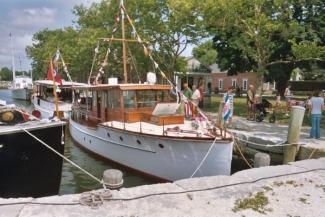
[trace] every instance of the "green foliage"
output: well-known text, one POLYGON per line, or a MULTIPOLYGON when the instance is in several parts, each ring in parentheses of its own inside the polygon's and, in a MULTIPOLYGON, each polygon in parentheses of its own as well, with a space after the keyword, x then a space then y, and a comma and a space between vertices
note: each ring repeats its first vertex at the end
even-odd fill
MULTIPOLYGON (((80 81, 86 81, 91 68, 94 54, 94 50, 98 42, 100 46, 98 58, 95 62, 94 71, 96 74, 104 58, 108 47, 108 43, 98 39, 110 37, 115 24, 115 16, 118 12, 119 6, 119 1, 114 1, 104 0, 98 3, 94 3, 88 8, 82 5, 75 6, 73 11, 77 18, 75 28, 69 27, 64 29, 52 30, 43 30, 35 34, 33 38, 34 44, 27 48, 28 56, 33 59, 32 67, 36 77, 46 76, 47 62, 50 56, 54 54, 57 47, 59 47, 71 73, 73 79, 80 81)), ((199 26, 192 24, 197 22, 198 18, 189 8, 183 8, 183 12, 189 12, 186 16, 178 10, 177 5, 174 1, 156 0, 144 0, 142 1, 125 1, 125 7, 132 21, 141 37, 146 44, 154 58, 166 74, 171 77, 174 71, 185 70, 184 60, 180 56, 189 43, 196 43, 198 39, 199 26)), ((143 46, 133 43, 128 43, 128 49, 133 54, 128 56, 128 67, 130 72, 133 76, 129 76, 131 80, 136 81, 137 77, 144 78, 147 71, 155 71, 155 68, 151 61, 144 55, 143 46), (135 66, 133 62, 140 63, 135 66)), ((121 43, 112 43, 111 48, 112 53, 109 55, 107 68, 105 68, 106 76, 115 76, 122 77, 121 47, 121 43)), ((132 30, 126 18, 126 37, 131 39, 132 30)), ((121 28, 119 23, 118 30, 114 35, 115 38, 121 38, 121 28)))
POLYGON ((5 67, 1 69, 0 72, 0 80, 3 81, 12 81, 13 77, 13 76, 12 72, 9 68, 5 67))
POLYGON ((217 54, 216 50, 213 47, 213 42, 210 40, 207 41, 201 44, 197 47, 193 49, 192 53, 194 57, 200 61, 200 63, 206 66, 208 66, 216 62, 217 54))

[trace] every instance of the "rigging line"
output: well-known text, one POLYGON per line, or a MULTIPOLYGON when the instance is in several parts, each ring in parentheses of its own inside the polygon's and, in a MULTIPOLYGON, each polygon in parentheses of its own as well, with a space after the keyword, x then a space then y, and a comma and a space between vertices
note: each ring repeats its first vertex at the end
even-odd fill
POLYGON ((103 181, 102 181, 84 169, 60 153, 53 148, 37 137, 33 134, 31 133, 27 130, 25 128, 19 127, 19 128, 32 137, 46 147, 65 160, 69 163, 77 168, 86 174, 93 179, 101 184, 104 184, 103 181))
POLYGON ((93 72, 93 67, 94 69, 95 62, 97 58, 97 56, 99 52, 99 40, 97 43, 97 47, 95 49, 95 53, 93 59, 91 68, 88 79, 88 84, 90 84, 90 80, 93 72))
POLYGON ((134 66, 134 68, 136 72, 138 78, 138 82, 142 82, 141 81, 137 68, 137 67, 135 63, 134 57, 131 52, 129 47, 128 43, 126 43, 127 47, 127 49, 131 58, 131 60, 134 66))
MULTIPOLYGON (((224 188, 231 187, 248 184, 252 184, 265 180, 277 178, 286 177, 296 175, 306 174, 307 173, 319 171, 325 171, 325 168, 315 168, 317 169, 313 169, 296 172, 270 176, 259 178, 249 181, 238 182, 224 185, 219 185, 217 186, 200 189, 196 189, 183 191, 167 192, 157 193, 153 193, 140 196, 138 196, 130 198, 111 198, 106 200, 109 201, 130 201, 135 200, 142 199, 155 196, 172 195, 176 195, 190 193, 201 192, 205 191, 216 190, 224 188)), ((56 203, 42 202, 38 202, 26 201, 24 202, 2 203, 0 203, 0 206, 21 205, 25 204, 30 205, 81 205, 81 203, 79 202, 56 203)))

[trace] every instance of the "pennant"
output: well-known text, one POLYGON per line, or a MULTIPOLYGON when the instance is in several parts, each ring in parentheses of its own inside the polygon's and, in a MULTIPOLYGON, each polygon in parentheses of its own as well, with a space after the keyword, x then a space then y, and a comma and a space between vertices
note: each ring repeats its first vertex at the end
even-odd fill
POLYGON ((227 123, 232 116, 231 100, 231 97, 227 92, 224 97, 224 106, 222 115, 223 115, 224 122, 227 123))
POLYGON ((54 61, 57 62, 58 61, 60 56, 60 52, 59 49, 57 49, 54 61))
POLYGON ((49 64, 49 67, 47 77, 48 80, 53 80, 61 85, 62 85, 62 79, 60 74, 59 73, 57 67, 55 70, 54 68, 52 60, 51 60, 49 64))

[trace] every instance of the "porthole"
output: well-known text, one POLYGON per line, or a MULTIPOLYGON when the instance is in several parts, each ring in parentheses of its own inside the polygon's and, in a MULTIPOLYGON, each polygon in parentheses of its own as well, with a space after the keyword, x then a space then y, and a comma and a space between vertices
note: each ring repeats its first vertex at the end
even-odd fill
POLYGON ((85 138, 84 136, 84 140, 85 142, 85 138))
POLYGON ((111 137, 109 132, 107 132, 107 136, 110 137, 111 137))
POLYGON ((160 143, 159 142, 159 147, 162 148, 164 148, 164 145, 160 143))
POLYGON ((90 145, 91 144, 91 140, 89 140, 90 145))
POLYGON ((136 140, 139 145, 141 145, 141 141, 137 140, 136 140))
POLYGON ((123 141, 123 139, 120 135, 119 139, 120 137, 120 141, 123 141))

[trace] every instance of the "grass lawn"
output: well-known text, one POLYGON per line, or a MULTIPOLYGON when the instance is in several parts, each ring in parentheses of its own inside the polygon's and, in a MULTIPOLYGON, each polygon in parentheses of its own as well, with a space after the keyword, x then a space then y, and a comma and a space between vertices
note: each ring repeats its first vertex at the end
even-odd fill
MULTIPOLYGON (((235 97, 234 100, 234 115, 244 117, 246 117, 246 113, 247 109, 246 104, 246 97, 235 97)), ((222 97, 218 96, 213 96, 211 100, 211 105, 203 109, 204 111, 217 113, 218 112, 219 104, 222 99, 222 97)), ((289 117, 285 116, 284 108, 276 114, 276 123, 287 124, 289 121, 289 117)), ((306 115, 305 115, 303 123, 303 125, 310 126, 310 119, 311 118, 306 115)), ((323 112, 323 117, 321 123, 321 128, 325 129, 325 112, 323 112)), ((268 101, 274 105, 275 105, 275 100, 273 99, 268 98, 268 101)), ((285 104, 286 106, 284 99, 280 102, 282 103, 282 107, 285 108, 285 104)), ((264 121, 268 121, 268 117, 266 117, 264 121)))

